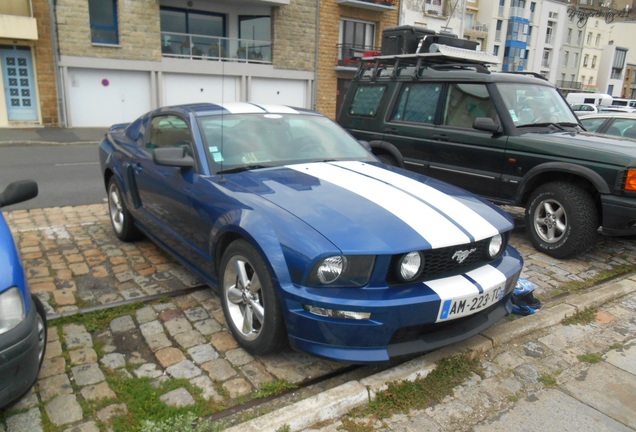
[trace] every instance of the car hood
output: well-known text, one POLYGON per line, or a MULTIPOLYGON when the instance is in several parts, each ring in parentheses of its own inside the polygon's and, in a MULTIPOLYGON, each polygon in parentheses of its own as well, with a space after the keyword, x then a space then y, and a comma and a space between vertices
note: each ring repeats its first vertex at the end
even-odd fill
MULTIPOLYGON (((358 162, 322 162, 292 165, 268 169, 254 170, 228 176, 227 180, 268 201, 305 222, 343 251, 373 253, 435 248, 468 243, 490 237, 513 228, 512 220, 504 212, 467 192, 438 181, 402 170, 389 170, 373 164, 358 162)), ((280 225, 278 229, 285 229, 284 217, 271 223, 280 225)))
POLYGON ((609 163, 619 166, 636 166, 636 141, 628 139, 587 132, 566 132, 536 133, 532 132, 509 138, 509 149, 525 150, 531 153, 539 153, 545 155, 552 155, 558 158, 563 156, 575 159, 609 163))

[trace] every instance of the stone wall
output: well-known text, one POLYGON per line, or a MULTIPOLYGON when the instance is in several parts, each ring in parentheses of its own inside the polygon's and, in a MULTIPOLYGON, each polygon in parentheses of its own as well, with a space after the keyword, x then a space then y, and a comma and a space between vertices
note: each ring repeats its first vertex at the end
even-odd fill
POLYGON ((60 54, 66 56, 90 57, 137 60, 161 61, 161 49, 159 0, 118 0, 118 19, 119 45, 94 45, 91 41, 90 20, 89 16, 88 1, 66 0, 58 0, 56 4, 56 14, 58 25, 58 34, 60 54))
POLYGON ((55 63, 52 37, 51 18, 48 0, 32 0, 33 15, 37 22, 38 38, 34 47, 35 71, 37 78, 38 94, 40 109, 41 121, 44 126, 59 126, 58 105, 55 63))
POLYGON ((273 66, 278 69, 313 71, 315 66, 316 26, 317 0, 291 0, 290 5, 279 7, 273 9, 272 20, 273 33, 272 37, 273 43, 273 66))
POLYGON ((341 19, 347 19, 371 22, 376 24, 375 46, 380 48, 382 35, 382 31, 385 27, 396 26, 398 22, 399 1, 395 10, 383 12, 370 11, 364 9, 339 5, 336 0, 322 0, 320 13, 319 58, 318 64, 317 93, 316 109, 334 120, 336 116, 336 104, 338 75, 335 70, 338 60, 339 28, 341 19))

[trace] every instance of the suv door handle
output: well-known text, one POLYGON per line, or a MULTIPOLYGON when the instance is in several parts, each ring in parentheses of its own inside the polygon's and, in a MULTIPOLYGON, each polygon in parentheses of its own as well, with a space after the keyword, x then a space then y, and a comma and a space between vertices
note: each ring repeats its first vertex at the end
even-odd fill
POLYGON ((432 135, 431 138, 432 140, 441 141, 448 141, 448 136, 444 134, 435 134, 437 135, 432 135))

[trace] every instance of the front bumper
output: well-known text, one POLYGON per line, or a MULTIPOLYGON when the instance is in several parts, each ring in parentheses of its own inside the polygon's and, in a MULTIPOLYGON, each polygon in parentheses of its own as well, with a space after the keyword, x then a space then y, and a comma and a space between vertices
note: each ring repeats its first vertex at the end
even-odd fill
MULTIPOLYGON (((500 300, 477 312, 457 319, 443 321, 439 320, 442 301, 437 293, 427 287, 425 283, 414 286, 386 288, 306 290, 299 296, 284 296, 287 326, 290 344, 293 348, 308 352, 318 356, 340 361, 356 363, 386 362, 393 357, 430 351, 471 337, 488 328, 511 311, 510 298, 522 269, 523 260, 515 249, 509 248, 505 255, 494 265, 492 271, 505 276, 505 290, 500 300), (307 304, 328 309, 371 313, 371 319, 361 320, 321 317, 308 312, 303 308, 307 304)), ((292 290, 284 289, 288 295, 292 290)))
POLYGON ((603 224, 602 229, 603 234, 613 236, 636 235, 636 198, 611 195, 601 195, 603 224))
POLYGON ((27 392, 36 381, 39 371, 39 344, 36 307, 32 299, 28 297, 31 302, 28 315, 23 322, 8 332, 0 335, 0 409, 13 402, 27 392))

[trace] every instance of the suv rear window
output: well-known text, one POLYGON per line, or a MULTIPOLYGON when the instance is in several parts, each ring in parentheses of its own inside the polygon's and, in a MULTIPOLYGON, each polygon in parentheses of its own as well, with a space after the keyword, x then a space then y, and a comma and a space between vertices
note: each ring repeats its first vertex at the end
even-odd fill
POLYGON ((353 102, 349 111, 349 114, 363 116, 374 116, 377 112, 380 104, 386 91, 386 86, 360 86, 356 91, 353 102))
POLYGON ((441 84, 435 83, 419 83, 417 84, 408 84, 403 86, 402 90, 398 103, 391 119, 398 121, 425 123, 433 123, 439 98, 441 91, 441 84))

